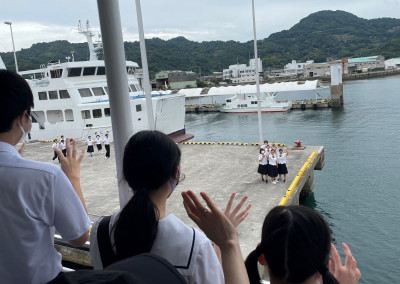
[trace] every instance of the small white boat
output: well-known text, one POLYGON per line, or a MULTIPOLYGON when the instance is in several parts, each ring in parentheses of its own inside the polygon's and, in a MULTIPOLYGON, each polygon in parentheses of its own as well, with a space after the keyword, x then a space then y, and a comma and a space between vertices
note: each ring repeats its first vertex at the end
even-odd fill
MULTIPOLYGON (((256 95, 248 95, 241 99, 240 99, 237 94, 232 97, 226 99, 224 104, 218 109, 222 112, 231 113, 256 113, 258 110, 258 103, 256 95)), ((290 110, 292 103, 291 101, 279 102, 275 101, 274 96, 270 95, 266 95, 265 93, 261 95, 261 112, 286 112, 290 110)))

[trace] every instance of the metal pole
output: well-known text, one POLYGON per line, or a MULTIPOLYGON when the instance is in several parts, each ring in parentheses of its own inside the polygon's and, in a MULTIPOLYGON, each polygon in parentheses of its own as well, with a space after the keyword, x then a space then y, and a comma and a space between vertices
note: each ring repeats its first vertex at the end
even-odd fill
POLYGON ((258 114, 259 135, 259 139, 260 145, 261 145, 263 141, 262 129, 262 125, 261 104, 260 94, 259 77, 259 69, 258 62, 257 43, 256 34, 255 15, 254 4, 254 0, 252 0, 252 8, 253 24, 254 44, 255 65, 256 69, 256 90, 257 94, 258 114))
POLYGON ((119 5, 118 0, 97 0, 99 16, 103 45, 103 49, 109 95, 113 135, 114 141, 118 186, 120 205, 121 208, 128 202, 132 195, 131 191, 129 187, 122 177, 122 164, 124 148, 126 144, 133 132, 128 86, 128 82, 122 32, 119 5))
POLYGON ((148 128, 153 131, 155 127, 154 121, 152 101, 151 90, 148 67, 147 56, 145 42, 142 19, 141 8, 140 0, 135 0, 136 4, 137 19, 138 23, 138 27, 140 43, 141 58, 142 62, 143 78, 143 85, 146 98, 146 103, 148 122, 148 128))
POLYGON ((15 63, 16 73, 20 72, 19 71, 17 61, 15 48, 13 36, 12 27, 12 22, 3 22, 6 24, 10 26, 11 35, 12 39, 13 48, 14 56, 15 63))

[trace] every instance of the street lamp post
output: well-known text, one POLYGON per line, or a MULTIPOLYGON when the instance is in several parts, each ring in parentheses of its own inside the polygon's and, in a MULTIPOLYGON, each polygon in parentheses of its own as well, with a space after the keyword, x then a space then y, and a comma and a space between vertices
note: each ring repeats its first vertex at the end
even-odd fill
POLYGON ((3 23, 10 26, 10 28, 12 41, 13 47, 14 56, 15 64, 16 71, 17 73, 19 72, 18 67, 16 55, 14 42, 12 28, 12 22, 5 22, 3 23))

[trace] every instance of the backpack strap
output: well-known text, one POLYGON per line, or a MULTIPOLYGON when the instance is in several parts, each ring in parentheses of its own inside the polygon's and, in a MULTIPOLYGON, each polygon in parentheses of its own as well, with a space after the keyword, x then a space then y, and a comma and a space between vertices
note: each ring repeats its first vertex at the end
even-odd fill
POLYGON ((97 234, 97 239, 101 260, 103 267, 104 268, 108 266, 116 261, 116 257, 114 252, 112 248, 109 232, 109 226, 111 218, 111 216, 105 216, 100 222, 98 227, 97 234))

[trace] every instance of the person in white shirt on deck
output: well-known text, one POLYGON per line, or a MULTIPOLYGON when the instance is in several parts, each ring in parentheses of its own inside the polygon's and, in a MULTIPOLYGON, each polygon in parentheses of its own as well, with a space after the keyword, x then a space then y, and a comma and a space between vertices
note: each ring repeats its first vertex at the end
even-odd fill
POLYGON ((288 155, 289 154, 286 148, 282 149, 279 149, 279 154, 277 155, 278 169, 278 174, 279 176, 278 181, 282 181, 281 176, 284 175, 284 179, 283 182, 286 182, 286 179, 288 172, 286 164, 286 158, 288 155), (283 150, 285 150, 285 153, 283 153, 283 150))
POLYGON ((258 172, 261 176, 263 182, 264 180, 264 174, 266 177, 266 181, 268 184, 268 164, 267 155, 265 149, 261 148, 260 151, 260 153, 258 157, 259 165, 258 170, 258 172))
POLYGON ((64 156, 65 158, 66 156, 66 142, 62 137, 62 139, 59 144, 59 148, 61 149, 62 153, 64 156))
POLYGON ((91 154, 89 155, 92 156, 93 151, 94 153, 93 143, 93 139, 92 141, 91 136, 88 136, 88 140, 87 138, 86 142, 88 146, 87 149, 87 153, 91 154))
POLYGON ((59 144, 57 140, 58 139, 54 139, 53 141, 52 148, 54 152, 54 155, 52 159, 53 161, 58 158, 59 163, 60 161, 60 160, 56 151, 57 148, 59 148, 59 144))
POLYGON ((106 155, 105 156, 107 159, 110 158, 110 144, 111 142, 108 134, 105 134, 105 139, 103 140, 106 151, 106 155))
POLYGON ((80 184, 80 165, 84 152, 76 159, 76 141, 73 141, 73 149, 67 144, 67 157, 63 156, 59 148, 55 148, 61 161, 61 168, 52 164, 23 159, 22 155, 25 143, 18 152, 15 147, 19 141, 24 141, 32 126, 31 115, 31 110, 34 106, 34 100, 32 92, 27 82, 19 74, 6 70, 0 70, 0 218, 1 222, 0 231, 0 283, 48 283, 59 275, 62 271, 61 256, 54 247, 54 233, 55 229, 71 246, 81 246, 88 240, 90 221, 86 213, 85 205, 80 184))
POLYGON ((271 149, 271 151, 269 155, 268 156, 269 165, 268 166, 268 174, 271 178, 272 184, 276 184, 278 182, 275 180, 278 175, 277 168, 277 154, 275 153, 275 149, 271 149))
MULTIPOLYGON (((167 214, 166 205, 168 197, 172 194, 179 182, 181 153, 179 148, 171 138, 161 132, 148 130, 138 132, 130 138, 125 148, 123 160, 123 175, 134 194, 122 210, 112 215, 109 226, 110 241, 114 251, 116 261, 147 252, 153 253, 164 258, 177 268, 188 283, 207 283, 220 284, 224 283, 224 276, 218 257, 210 240, 199 230, 187 226, 173 214, 167 214)), ((92 227, 90 238, 92 266, 96 269, 103 269, 103 264, 100 255, 102 250, 99 246, 97 237, 99 224, 103 216, 92 227)))
POLYGON ((98 152, 98 154, 101 154, 102 150, 102 144, 101 146, 102 140, 100 137, 100 135, 97 135, 95 141, 96 141, 96 145, 98 152))

